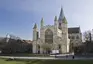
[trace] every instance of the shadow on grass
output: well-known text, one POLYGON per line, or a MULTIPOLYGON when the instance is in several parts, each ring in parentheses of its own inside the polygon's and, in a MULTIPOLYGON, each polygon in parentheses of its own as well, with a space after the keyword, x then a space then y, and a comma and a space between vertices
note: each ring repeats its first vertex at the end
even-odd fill
MULTIPOLYGON (((10 61, 23 62, 25 64, 93 64, 93 60, 29 60, 21 59, 23 60, 15 59, 14 60, 10 60, 10 61)), ((7 62, 8 62, 8 61, 7 60, 7 62)))
POLYGON ((27 62, 25 63, 27 64, 93 64, 92 60, 32 60, 27 62))

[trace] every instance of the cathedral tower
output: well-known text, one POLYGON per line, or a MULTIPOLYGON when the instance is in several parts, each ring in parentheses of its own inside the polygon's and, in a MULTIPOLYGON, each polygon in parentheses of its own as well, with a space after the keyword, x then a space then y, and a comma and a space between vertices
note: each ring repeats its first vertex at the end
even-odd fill
POLYGON ((62 29, 62 24, 63 26, 63 27, 67 27, 66 24, 67 26, 67 21, 64 15, 63 9, 61 7, 61 9, 58 21, 59 23, 59 29, 62 29))
POLYGON ((64 15, 62 7, 61 10, 60 15, 58 20, 59 24, 59 29, 63 30, 62 31, 62 33, 68 33, 67 21, 64 15))
POLYGON ((69 51, 68 48, 69 47, 68 44, 68 30, 67 21, 64 15, 63 9, 61 7, 61 10, 58 21, 59 23, 59 28, 62 32, 62 40, 63 38, 64 42, 63 41, 64 45, 68 45, 63 49, 67 49, 63 52, 68 52, 69 51))

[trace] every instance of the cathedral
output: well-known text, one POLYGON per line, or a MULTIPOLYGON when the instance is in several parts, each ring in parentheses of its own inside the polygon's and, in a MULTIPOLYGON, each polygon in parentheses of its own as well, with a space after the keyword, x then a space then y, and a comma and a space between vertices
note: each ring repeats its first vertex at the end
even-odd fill
POLYGON ((80 27, 76 27, 68 28, 68 24, 67 26, 68 23, 65 16, 64 15, 62 7, 60 13, 59 18, 56 17, 58 16, 55 16, 54 21, 54 25, 46 25, 45 27, 44 23, 44 19, 42 17, 41 21, 41 25, 40 30, 39 32, 38 29, 37 24, 34 25, 33 30, 33 44, 32 42, 33 48, 33 53, 44 54, 44 53, 48 53, 48 54, 52 52, 54 50, 58 50, 60 54, 61 53, 69 53, 71 48, 70 49, 70 44, 74 44, 72 45, 75 46, 79 45, 79 43, 82 43, 82 36, 81 32, 80 27))

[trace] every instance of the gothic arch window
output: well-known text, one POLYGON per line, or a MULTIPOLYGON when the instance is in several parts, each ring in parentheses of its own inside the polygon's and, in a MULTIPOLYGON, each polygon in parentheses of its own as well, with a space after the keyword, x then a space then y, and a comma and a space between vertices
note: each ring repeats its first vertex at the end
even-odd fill
POLYGON ((68 38, 70 39, 72 37, 69 36, 68 38))
POLYGON ((61 26, 61 23, 59 23, 59 26, 61 26))
POLYGON ((45 43, 49 43, 49 44, 53 43, 53 32, 49 29, 48 28, 45 32, 45 43))
POLYGON ((76 37, 72 36, 72 40, 73 39, 76 37))
POLYGON ((79 39, 79 36, 77 34, 76 39, 79 39))
POLYGON ((61 45, 59 43, 58 48, 61 49, 61 45))
POLYGON ((61 23, 59 23, 59 29, 61 29, 61 23))
POLYGON ((39 35, 38 31, 37 34, 37 40, 39 36, 39 35))
POLYGON ((59 53, 61 53, 61 45, 60 44, 58 45, 59 53))

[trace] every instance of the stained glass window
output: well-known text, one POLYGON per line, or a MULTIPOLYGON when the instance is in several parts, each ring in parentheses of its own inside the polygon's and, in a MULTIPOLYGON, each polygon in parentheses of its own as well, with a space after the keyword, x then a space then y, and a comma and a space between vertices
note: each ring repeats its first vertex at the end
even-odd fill
POLYGON ((45 43, 53 43, 53 32, 49 29, 48 28, 45 32, 45 43))

